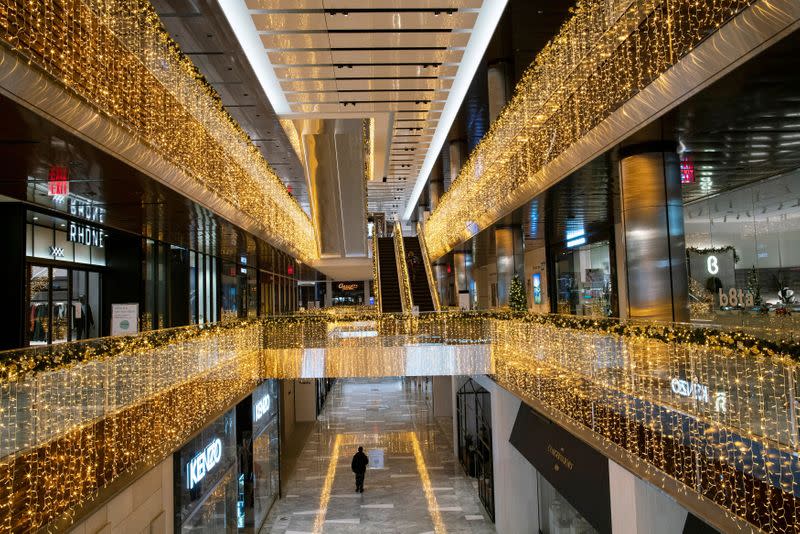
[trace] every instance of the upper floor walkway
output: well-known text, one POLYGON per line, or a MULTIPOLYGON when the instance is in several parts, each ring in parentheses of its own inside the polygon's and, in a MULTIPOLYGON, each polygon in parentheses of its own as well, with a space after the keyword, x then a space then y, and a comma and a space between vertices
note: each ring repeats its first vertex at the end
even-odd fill
POLYGON ((0 526, 3 531, 25 532, 52 525, 67 525, 94 501, 128 482, 149 465, 180 447, 208 422, 247 395, 265 378, 489 375, 503 387, 629 469, 688 501, 716 526, 794 532, 800 512, 800 468, 798 464, 797 345, 777 332, 712 329, 676 324, 620 322, 609 319, 491 313, 436 313, 417 316, 363 313, 347 315, 307 314, 149 332, 133 337, 106 338, 2 353, 0 368, 0 526))

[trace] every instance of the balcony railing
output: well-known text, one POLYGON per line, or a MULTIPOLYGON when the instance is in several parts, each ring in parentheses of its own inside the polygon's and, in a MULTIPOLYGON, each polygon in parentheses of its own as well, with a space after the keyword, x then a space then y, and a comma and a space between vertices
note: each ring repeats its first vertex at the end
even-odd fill
POLYGON ((635 323, 556 316, 449 313, 410 315, 307 314, 152 332, 129 338, 109 338, 0 353, 0 503, 0 530, 28 531, 54 524, 67 525, 90 503, 179 447, 190 436, 251 391, 264 378, 489 374, 501 385, 636 472, 707 508, 717 511, 717 526, 726 530, 735 526, 781 532, 792 532, 800 514, 797 416, 798 344, 783 341, 773 333, 697 328, 686 325, 635 323))

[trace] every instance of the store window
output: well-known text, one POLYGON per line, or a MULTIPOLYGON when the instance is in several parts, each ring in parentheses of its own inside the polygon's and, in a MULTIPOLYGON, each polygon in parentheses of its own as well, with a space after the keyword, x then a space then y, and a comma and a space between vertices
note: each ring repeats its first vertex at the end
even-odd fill
POLYGON ((216 303, 216 284, 215 271, 216 261, 212 256, 198 252, 190 251, 190 274, 189 278, 190 288, 190 306, 191 320, 192 324, 203 324, 216 322, 217 318, 216 303))
POLYGON ((174 461, 176 469, 175 486, 175 523, 177 532, 206 533, 233 533, 237 531, 239 521, 237 509, 238 497, 238 482, 236 454, 235 410, 231 410, 204 429, 175 455, 174 461))
POLYGON ((580 534, 592 534, 598 532, 569 502, 566 498, 557 491, 541 474, 537 472, 539 516, 540 533, 545 534, 559 534, 563 533, 580 534))
POLYGON ((468 475, 477 479, 479 498, 490 517, 494 520, 493 463, 491 405, 490 393, 470 378, 457 391, 457 425, 459 461, 468 475))
POLYGON ((686 204, 684 213, 691 320, 697 322, 710 322, 728 325, 765 326, 784 329, 800 327, 800 226, 800 170, 686 204))
POLYGON ((100 268, 105 264, 104 231, 78 220, 69 220, 30 211, 27 216, 26 244, 27 266, 27 315, 26 341, 30 345, 43 345, 98 337, 102 335, 101 280, 100 268))
POLYGON ((29 211, 27 216, 26 237, 26 255, 30 258, 36 258, 52 261, 76 263, 87 265, 100 266, 105 266, 105 231, 98 227, 78 219, 67 219, 36 212, 29 211))
POLYGON ((278 410, 278 380, 268 380, 261 384, 252 394, 253 417, 253 490, 254 494, 253 505, 256 530, 263 524, 271 507, 278 496, 280 482, 278 410))
POLYGON ((590 244, 585 244, 568 248, 560 253, 556 259, 557 313, 585 316, 610 316, 612 312, 611 297, 612 289, 610 259, 610 248, 608 240, 590 244))
POLYGON ((334 306, 339 305, 355 306, 356 305, 364 305, 364 283, 361 281, 343 281, 333 283, 332 302, 334 306))

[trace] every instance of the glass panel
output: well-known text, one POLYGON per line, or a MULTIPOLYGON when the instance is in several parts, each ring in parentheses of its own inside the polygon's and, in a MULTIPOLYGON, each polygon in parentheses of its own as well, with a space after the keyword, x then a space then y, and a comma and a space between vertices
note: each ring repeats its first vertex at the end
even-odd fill
POLYGON ((180 532, 199 534, 237 533, 237 520, 236 507, 238 486, 235 469, 231 468, 226 474, 223 479, 213 490, 207 498, 193 513, 180 528, 180 532))
POLYGON ((556 260, 557 292, 557 312, 585 316, 609 316, 611 312, 611 280, 609 246, 607 240, 566 251, 556 260))
POLYGON ((152 240, 145 240, 144 281, 145 291, 144 308, 142 316, 142 330, 150 330, 154 328, 154 320, 156 311, 155 290, 156 263, 155 253, 156 249, 155 244, 152 240))
MULTIPOLYGON (((89 331, 90 337, 99 337, 103 335, 102 328, 103 323, 102 316, 103 312, 102 305, 101 273, 95 272, 88 272, 89 284, 89 305, 94 312, 94 318, 93 325, 90 326, 89 331)), ((105 335, 109 334, 106 331, 105 335)))
POLYGON ((94 265, 104 266, 106 264, 105 259, 105 247, 91 247, 91 264, 94 265))
POLYGON ((539 512, 540 519, 539 523, 542 534, 559 534, 563 533, 588 534, 597 532, 565 498, 543 477, 537 473, 538 482, 539 512))
POLYGON ((254 512, 256 529, 260 526, 266 518, 268 512, 277 495, 279 480, 278 441, 278 432, 277 421, 273 421, 253 442, 254 495, 254 512))
POLYGON ((257 276, 257 270, 249 267, 247 270, 247 289, 248 293, 247 312, 247 317, 255 317, 257 314, 258 297, 257 276))
POLYGON ((51 284, 52 290, 52 343, 59 343, 68 341, 68 323, 70 316, 68 309, 69 302, 68 293, 69 282, 67 269, 54 268, 52 271, 52 280, 51 284))
POLYGON ((157 302, 157 317, 156 328, 160 329, 164 328, 169 324, 169 320, 167 306, 167 264, 169 257, 167 245, 159 242, 156 246, 158 250, 157 259, 158 257, 157 268, 156 288, 157 302))
POLYGON ((54 243, 53 229, 44 227, 42 226, 34 225, 33 230, 33 251, 32 256, 42 258, 52 259, 50 247, 55 244, 54 243))
POLYGON ((27 223, 26 228, 26 256, 32 256, 33 246, 33 225, 27 223))
POLYGON ((800 236, 800 204, 794 200, 800 195, 800 174, 796 171, 685 205, 684 212, 691 320, 697 322, 711 322, 732 326, 740 325, 795 330, 800 328, 795 312, 800 310, 800 303, 796 293, 800 287, 800 249, 796 245, 800 236))
POLYGON ((211 290, 209 302, 210 302, 210 310, 211 322, 218 322, 219 319, 218 314, 217 290, 218 270, 217 266, 218 264, 217 259, 209 256, 209 262, 211 266, 210 272, 211 282, 211 290))
POLYGON ((222 289, 222 321, 238 318, 238 307, 237 296, 238 285, 237 266, 232 263, 225 262, 222 266, 222 273, 221 277, 222 289))
POLYGON ((35 265, 30 265, 28 269, 28 298, 29 306, 28 339, 30 345, 40 345, 48 343, 49 339, 49 329, 50 325, 49 310, 50 277, 49 268, 35 265))
POLYGON ((198 274, 197 261, 197 253, 193 251, 189 251, 189 302, 190 324, 197 324, 198 320, 198 289, 197 278, 198 274))

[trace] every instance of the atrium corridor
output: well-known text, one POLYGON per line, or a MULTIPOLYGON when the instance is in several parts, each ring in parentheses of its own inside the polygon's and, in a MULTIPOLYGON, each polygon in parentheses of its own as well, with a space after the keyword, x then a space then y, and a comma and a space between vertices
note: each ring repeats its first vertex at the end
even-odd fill
POLYGON ((353 379, 337 381, 288 481, 283 498, 276 503, 262 531, 280 533, 341 532, 377 533, 400 532, 416 533, 433 532, 484 533, 495 532, 478 499, 477 490, 454 457, 451 418, 433 418, 428 387, 423 380, 388 378, 379 380, 353 379), (363 494, 354 493, 354 477, 350 468, 351 458, 360 444, 371 457, 363 494))

